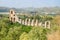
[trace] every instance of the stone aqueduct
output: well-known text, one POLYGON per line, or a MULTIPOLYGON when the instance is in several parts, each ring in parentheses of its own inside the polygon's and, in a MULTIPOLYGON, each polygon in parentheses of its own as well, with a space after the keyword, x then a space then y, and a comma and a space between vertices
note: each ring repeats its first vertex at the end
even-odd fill
POLYGON ((15 22, 17 22, 24 25, 30 26, 34 26, 38 27, 36 26, 40 27, 41 26, 46 28, 50 28, 50 23, 51 25, 50 21, 45 21, 44 25, 42 22, 38 22, 38 20, 34 20, 34 18, 31 22, 31 20, 26 18, 25 20, 19 19, 17 15, 16 15, 14 10, 12 9, 11 8, 9 15, 9 17, 10 21, 15 22), (27 22, 27 20, 28 20, 28 21, 27 22))

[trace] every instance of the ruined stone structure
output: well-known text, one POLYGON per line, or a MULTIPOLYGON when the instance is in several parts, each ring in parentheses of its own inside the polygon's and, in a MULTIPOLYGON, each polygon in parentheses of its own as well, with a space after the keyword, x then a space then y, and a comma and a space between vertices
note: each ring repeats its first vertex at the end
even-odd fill
POLYGON ((31 22, 31 20, 26 18, 25 20, 19 19, 18 19, 17 15, 16 15, 14 10, 11 9, 10 11, 9 18, 11 22, 17 22, 23 25, 32 26, 38 27, 36 26, 40 27, 41 26, 46 28, 50 28, 50 21, 45 21, 44 25, 42 22, 38 22, 40 21, 36 19, 35 21, 34 18, 31 22))
POLYGON ((9 18, 11 22, 15 22, 18 21, 18 17, 16 15, 14 10, 12 8, 10 11, 9 18))

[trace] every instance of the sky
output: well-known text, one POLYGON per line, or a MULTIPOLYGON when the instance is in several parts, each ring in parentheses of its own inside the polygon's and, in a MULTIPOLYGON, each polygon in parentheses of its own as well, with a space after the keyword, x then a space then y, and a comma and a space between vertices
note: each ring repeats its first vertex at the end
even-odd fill
POLYGON ((60 0, 0 0, 0 7, 10 7, 19 8, 23 8, 32 7, 36 8, 41 7, 52 7, 59 6, 60 8, 60 0))

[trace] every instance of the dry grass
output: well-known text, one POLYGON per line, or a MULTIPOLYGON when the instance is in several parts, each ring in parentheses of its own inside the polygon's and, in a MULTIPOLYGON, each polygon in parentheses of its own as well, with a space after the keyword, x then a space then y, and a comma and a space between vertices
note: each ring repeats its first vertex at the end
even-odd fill
POLYGON ((60 40, 60 31, 58 29, 56 32, 52 32, 52 33, 47 35, 47 40, 60 40))

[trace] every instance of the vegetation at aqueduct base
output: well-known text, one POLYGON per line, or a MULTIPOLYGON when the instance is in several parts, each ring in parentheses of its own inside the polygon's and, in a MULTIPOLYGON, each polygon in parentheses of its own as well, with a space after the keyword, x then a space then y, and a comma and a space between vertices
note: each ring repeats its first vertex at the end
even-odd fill
MULTIPOLYGON (((0 40, 60 40, 59 36, 60 38, 60 31, 59 33, 60 29, 60 27, 59 23, 60 25, 59 21, 60 23, 59 18, 60 16, 56 16, 52 17, 52 20, 50 17, 51 21, 50 19, 51 23, 51 28, 50 29, 42 27, 37 27, 27 26, 20 24, 16 22, 17 23, 11 23, 7 17, 9 16, 6 15, 1 15, 0 18, 0 40), (56 37, 56 38, 55 39, 55 37, 56 37)), ((43 20, 50 18, 48 17, 50 16, 47 17, 43 16, 44 19, 43 20)), ((41 19, 42 19, 42 18, 41 17, 41 19)))

